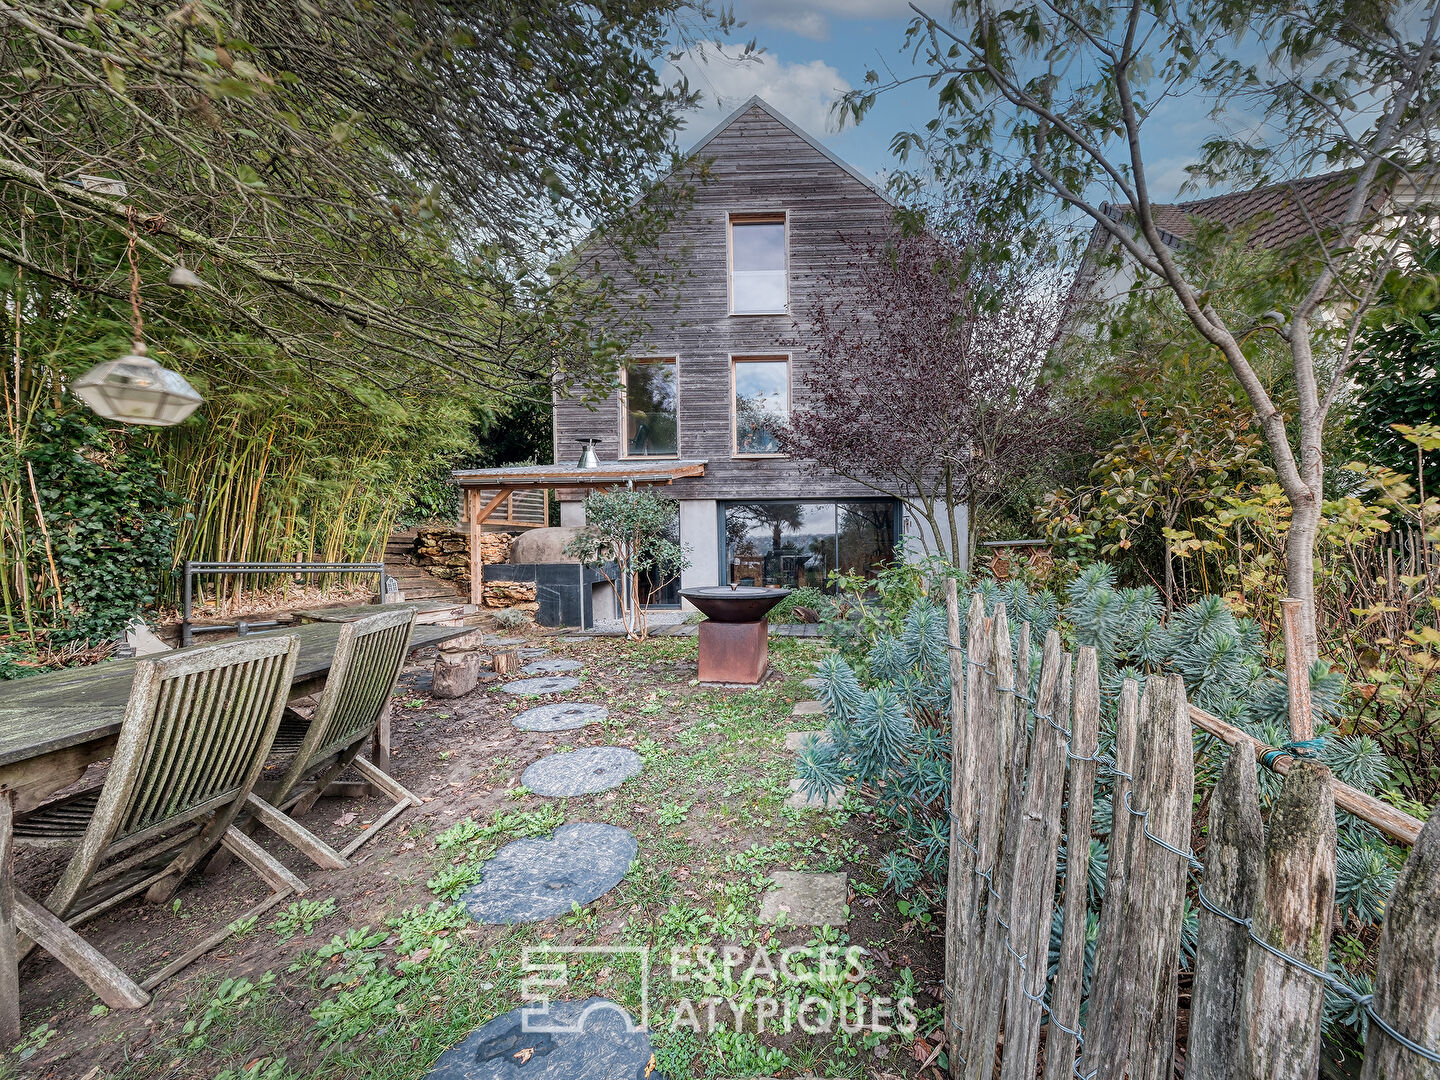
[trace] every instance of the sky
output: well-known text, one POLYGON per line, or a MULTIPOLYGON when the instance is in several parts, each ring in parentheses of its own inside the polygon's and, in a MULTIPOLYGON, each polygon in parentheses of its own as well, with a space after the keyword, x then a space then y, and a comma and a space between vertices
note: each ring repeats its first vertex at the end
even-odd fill
MULTIPOLYGON (((701 64, 690 54, 669 69, 683 71, 704 97, 703 107, 688 119, 680 144, 684 150, 755 93, 862 172, 881 181, 897 167, 889 146, 896 131, 920 128, 935 113, 933 92, 921 81, 883 95, 862 123, 837 131, 829 107, 845 91, 862 86, 867 69, 914 72, 904 33, 913 15, 908 0, 734 0, 735 15, 747 24, 732 34, 732 41, 743 43, 753 36, 764 50, 757 61, 735 64, 713 59, 701 64)), ((1168 103, 1145 123, 1144 151, 1155 199, 1174 201, 1185 178, 1184 166, 1195 159, 1201 141, 1216 129, 1199 106, 1182 100, 1168 103)))

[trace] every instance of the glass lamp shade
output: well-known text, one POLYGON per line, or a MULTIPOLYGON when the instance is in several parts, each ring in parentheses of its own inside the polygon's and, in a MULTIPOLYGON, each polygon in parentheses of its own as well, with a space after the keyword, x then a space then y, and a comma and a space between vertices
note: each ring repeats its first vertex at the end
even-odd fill
POLYGON ((96 365, 78 379, 72 387, 75 394, 100 416, 129 424, 153 426, 169 426, 180 423, 198 408, 203 399, 179 373, 165 368, 144 354, 144 345, 138 342, 132 354, 96 365))

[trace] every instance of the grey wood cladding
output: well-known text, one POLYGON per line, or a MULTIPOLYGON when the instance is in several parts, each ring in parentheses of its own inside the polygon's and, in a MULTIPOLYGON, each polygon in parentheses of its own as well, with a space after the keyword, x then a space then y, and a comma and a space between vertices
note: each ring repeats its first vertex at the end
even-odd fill
MULTIPOLYGON (((677 358, 680 458, 707 460, 704 477, 678 480, 664 492, 679 499, 818 498, 874 497, 874 489, 830 474, 820 475, 789 458, 739 458, 732 456, 731 356, 790 354, 792 408, 803 403, 802 376, 814 361, 804 346, 809 331, 806 314, 853 258, 846 241, 886 227, 893 209, 877 191, 819 150, 766 107, 753 103, 705 143, 696 159, 708 162, 708 180, 697 184, 691 208, 670 228, 663 245, 670 251, 683 250, 688 273, 679 284, 680 303, 646 315, 650 336, 630 350, 633 357, 672 356, 677 358), (788 219, 790 315, 729 315, 727 236, 729 214, 784 210, 788 219)), ((622 412, 619 388, 598 405, 557 394, 555 413, 557 463, 579 458, 580 438, 594 438, 602 461, 620 457, 622 412)))

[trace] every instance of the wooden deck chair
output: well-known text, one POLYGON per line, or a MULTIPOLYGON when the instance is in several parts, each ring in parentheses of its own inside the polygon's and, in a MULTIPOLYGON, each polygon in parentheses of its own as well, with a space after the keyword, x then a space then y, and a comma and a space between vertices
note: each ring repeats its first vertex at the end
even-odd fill
POLYGON ((391 706, 391 698, 407 653, 416 613, 409 609, 379 613, 342 625, 332 665, 316 709, 309 720, 287 711, 273 753, 289 755, 289 763, 278 783, 251 794, 247 803, 256 821, 295 846, 321 868, 338 869, 349 865, 349 856, 407 808, 421 805, 422 800, 360 754, 367 742, 373 741, 391 706), (371 826, 338 852, 293 819, 307 813, 345 768, 354 768, 368 783, 397 801, 371 826))
POLYGON ((290 893, 308 891, 302 881, 232 825, 261 772, 279 726, 299 650, 299 638, 285 634, 179 651, 138 661, 116 748, 103 784, 16 816, 12 829, 17 842, 52 843, 79 840, 73 857, 42 907, 16 890, 15 919, 21 960, 37 943, 90 985, 108 1005, 136 1008, 146 1003, 149 991, 228 936, 228 927, 137 985, 72 929, 144 890, 152 903, 169 900, 183 879, 221 843, 228 847, 276 891, 259 906, 266 909, 290 893))

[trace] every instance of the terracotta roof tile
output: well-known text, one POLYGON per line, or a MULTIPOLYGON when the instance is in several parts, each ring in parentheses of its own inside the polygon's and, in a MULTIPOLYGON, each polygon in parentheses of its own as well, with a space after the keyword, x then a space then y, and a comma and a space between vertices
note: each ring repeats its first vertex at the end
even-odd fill
POLYGON ((1153 210, 1157 226, 1179 240, 1189 238, 1195 231, 1192 219, 1211 221, 1230 230, 1246 231, 1250 247, 1280 248, 1307 237, 1315 227, 1323 228, 1339 223, 1353 189, 1354 170, 1346 170, 1239 192, 1173 204, 1154 204, 1153 210))

